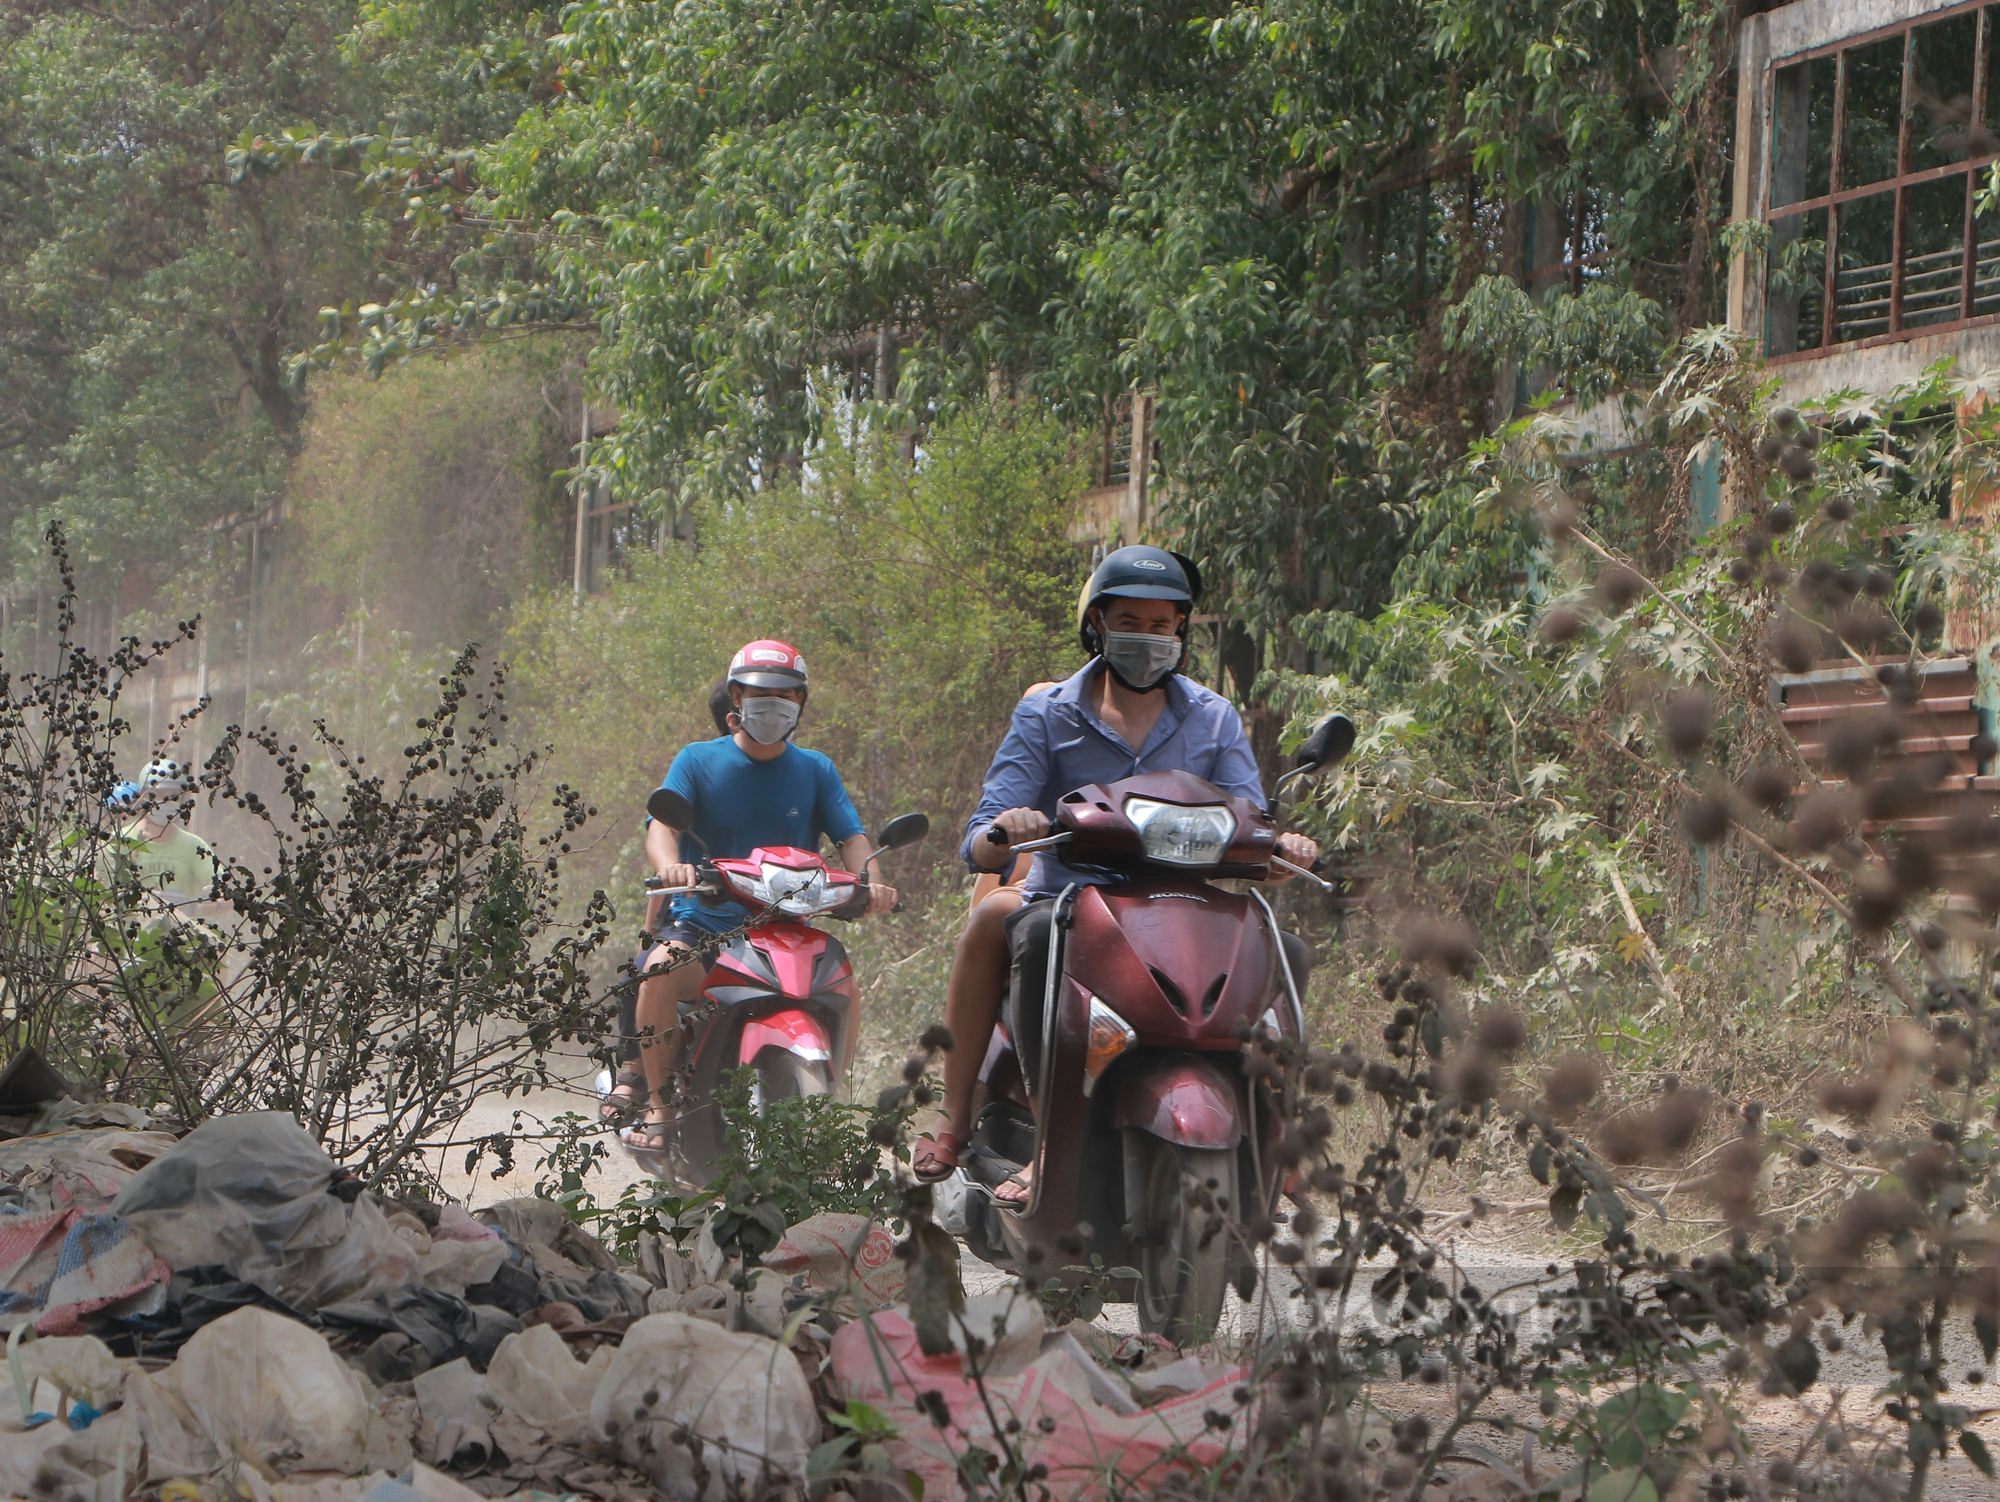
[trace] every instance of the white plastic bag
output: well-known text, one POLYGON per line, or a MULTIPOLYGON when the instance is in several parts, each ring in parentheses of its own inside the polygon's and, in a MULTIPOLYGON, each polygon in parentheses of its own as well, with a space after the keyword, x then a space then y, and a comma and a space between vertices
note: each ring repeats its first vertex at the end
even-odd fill
MULTIPOLYGON (((611 1347, 599 1347, 601 1359, 587 1365, 575 1359, 561 1335, 552 1326, 541 1324, 503 1338, 487 1369, 487 1388, 507 1417, 542 1435, 547 1442, 573 1447, 589 1438, 591 1407, 597 1386, 614 1355, 611 1347)), ((504 1449, 513 1456, 506 1432, 495 1432, 504 1449)))
POLYGON ((109 1409, 121 1398, 127 1378, 138 1369, 136 1365, 116 1358, 96 1337, 47 1337, 23 1343, 15 1354, 22 1378, 31 1394, 38 1382, 46 1382, 74 1401, 84 1402, 101 1412, 109 1409))
POLYGON ((418 1259, 419 1280, 427 1287, 460 1297, 464 1296, 468 1288, 490 1282, 509 1255, 508 1245, 495 1235, 479 1240, 433 1239, 428 1250, 418 1259))
POLYGON ((374 1469, 401 1470, 411 1462, 409 1435, 395 1433, 371 1408, 358 1376, 334 1355, 323 1336, 305 1325, 259 1308, 241 1308, 200 1329, 185 1346, 174 1366, 157 1380, 175 1394, 194 1417, 218 1464, 237 1453, 252 1455, 278 1471, 333 1470, 350 1476, 374 1469))
POLYGON ((723 1502, 724 1498, 801 1480, 820 1427, 811 1394, 796 1358, 777 1342, 759 1335, 726 1331, 685 1314, 651 1314, 632 1324, 596 1391, 591 1408, 592 1426, 624 1463, 649 1473, 658 1489, 677 1502, 723 1502))

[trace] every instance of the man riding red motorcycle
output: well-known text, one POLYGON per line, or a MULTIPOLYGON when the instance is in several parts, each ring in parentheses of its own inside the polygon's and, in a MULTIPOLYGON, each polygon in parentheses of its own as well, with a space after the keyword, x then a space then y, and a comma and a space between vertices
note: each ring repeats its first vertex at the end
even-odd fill
POLYGON ((956 1041, 947 1061, 945 1117, 914 1155, 919 1176, 965 1186, 960 1157, 984 1193, 961 1219, 975 1253, 1008 1264, 1080 1234, 1109 1265, 1138 1261, 1142 1325, 1186 1335, 1219 1312, 1226 1246, 1191 1229, 1180 1204, 1188 1174, 1242 1186, 1239 1208, 1256 1201, 1268 1113, 1235 1060, 1253 1027, 1298 1037, 1305 948, 1280 932, 1264 901, 1208 885, 1213 876, 1280 882, 1318 858, 1312 840, 1275 831, 1240 718, 1224 698, 1178 675, 1200 579, 1190 561, 1158 548, 1128 546, 1105 557, 1086 589, 1078 627, 1092 662, 1052 692, 1021 703, 989 772, 982 801, 968 823, 962 853, 975 871, 1001 868, 1026 846, 1037 861, 1018 897, 1004 888, 981 903, 961 939, 948 991, 946 1021, 956 1041), (997 1063, 988 1048, 1004 991, 1009 1039, 997 1063), (974 1123, 972 1099, 984 1065, 992 1100, 974 1123))
MULTIPOLYGON (((651 972, 638 988, 635 1021, 643 1072, 622 1071, 615 1087, 627 1095, 645 1094, 644 1120, 627 1140, 636 1150, 663 1154, 673 1148, 675 1115, 667 1089, 683 1058, 682 1010, 701 995, 708 967, 695 958, 752 915, 741 903, 693 895, 703 876, 682 846, 691 835, 706 862, 741 859, 762 848, 810 856, 823 836, 834 841, 846 870, 860 874, 875 851, 829 757, 790 742, 809 692, 805 659, 780 640, 749 642, 735 657, 728 674, 731 734, 683 748, 662 784, 684 810, 684 828, 656 819, 647 828, 647 860, 660 888, 679 889, 644 968, 651 972)), ((867 887, 866 912, 888 911, 899 901, 894 887, 873 883, 867 887)), ((852 1056, 856 1018, 844 1030, 843 1053, 852 1056)), ((850 1062, 845 1056, 836 1062, 835 1078, 850 1062)))

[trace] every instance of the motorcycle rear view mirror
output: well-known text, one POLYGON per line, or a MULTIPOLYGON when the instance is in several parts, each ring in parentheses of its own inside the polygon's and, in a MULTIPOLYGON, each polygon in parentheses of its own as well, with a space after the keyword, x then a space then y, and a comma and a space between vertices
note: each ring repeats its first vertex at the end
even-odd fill
POLYGON ((1299 748, 1294 760, 1295 769, 1302 771, 1318 771, 1343 759, 1353 747, 1357 734, 1355 725, 1344 715, 1335 712, 1319 723, 1299 748))
POLYGON ((677 831, 686 832, 693 826, 696 811, 686 797, 668 787, 659 787, 649 796, 646 806, 648 814, 655 820, 677 831))
POLYGON ((880 850, 894 849, 917 843, 927 836, 930 827, 927 815, 919 811, 893 818, 880 832, 875 842, 880 850))

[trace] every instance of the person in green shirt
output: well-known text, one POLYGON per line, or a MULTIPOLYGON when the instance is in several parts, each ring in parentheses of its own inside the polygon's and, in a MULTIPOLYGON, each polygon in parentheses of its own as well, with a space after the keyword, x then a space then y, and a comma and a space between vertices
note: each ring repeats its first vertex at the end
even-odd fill
POLYGON ((113 810, 132 809, 138 816, 105 851, 112 869, 106 873, 115 889, 136 889, 143 897, 154 897, 170 906, 209 901, 219 869, 211 847, 176 818, 179 797, 189 786, 180 764, 162 758, 147 765, 137 782, 120 784, 106 801, 113 810))
POLYGON ((213 936, 181 910, 212 900, 219 865, 210 846, 179 821, 180 799, 191 786, 183 768, 172 760, 158 759, 148 764, 136 782, 121 783, 106 800, 107 809, 136 815, 105 847, 99 859, 99 879, 138 926, 127 928, 112 945, 112 963, 124 979, 119 988, 136 998, 149 997, 159 1021, 178 1027, 192 1021, 217 994, 215 976, 205 973, 193 980, 187 968, 187 941, 194 941, 196 955, 213 948, 213 936))

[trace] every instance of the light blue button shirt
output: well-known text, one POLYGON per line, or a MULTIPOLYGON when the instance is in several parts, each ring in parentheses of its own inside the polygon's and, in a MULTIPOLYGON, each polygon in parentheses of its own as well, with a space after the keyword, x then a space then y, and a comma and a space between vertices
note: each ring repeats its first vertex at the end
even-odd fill
MULTIPOLYGON (((1022 701, 1014 710, 1011 725, 990 766, 979 804, 967 824, 960 854, 973 869, 972 844, 997 814, 1015 807, 1034 808, 1053 818, 1060 798, 1084 784, 1106 784, 1145 772, 1182 770, 1202 778, 1262 809, 1266 806, 1258 769, 1238 713, 1226 698, 1178 674, 1164 688, 1166 708, 1137 752, 1099 718, 1094 707, 1095 678, 1103 666, 1097 658, 1054 689, 1022 701)), ((1065 866, 1050 852, 1037 853, 1025 888, 1031 895, 1056 893, 1071 882, 1086 885, 1104 882, 1105 876, 1065 866)))

